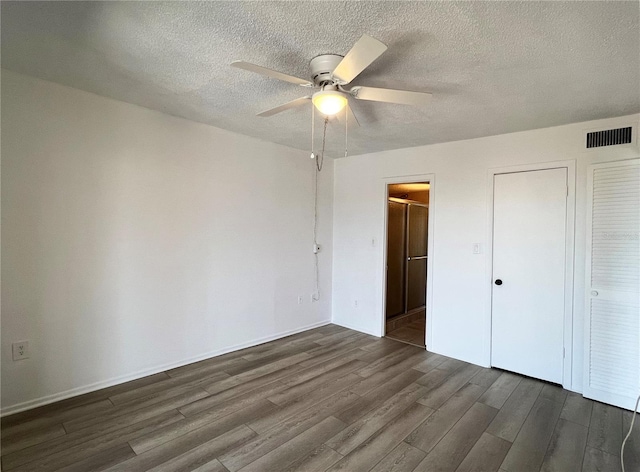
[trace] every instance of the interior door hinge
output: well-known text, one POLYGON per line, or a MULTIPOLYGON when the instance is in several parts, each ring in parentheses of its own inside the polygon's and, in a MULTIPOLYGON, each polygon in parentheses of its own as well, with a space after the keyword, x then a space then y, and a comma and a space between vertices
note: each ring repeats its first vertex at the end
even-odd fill
POLYGON ((566 350, 563 346, 563 358, 566 358, 566 350))

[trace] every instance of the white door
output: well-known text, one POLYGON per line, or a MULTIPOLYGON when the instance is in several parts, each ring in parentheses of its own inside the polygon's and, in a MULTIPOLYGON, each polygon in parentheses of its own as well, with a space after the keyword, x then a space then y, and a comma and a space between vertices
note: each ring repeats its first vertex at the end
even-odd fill
POLYGON ((560 168, 494 175, 493 280, 492 303, 492 366, 560 384, 563 380, 563 333, 565 302, 565 267, 567 192, 567 168, 560 168))
POLYGON ((616 162, 591 166, 588 171, 588 192, 587 251, 586 272, 587 304, 585 382, 583 393, 585 397, 631 409, 640 390, 640 169, 640 158, 628 161, 616 162))

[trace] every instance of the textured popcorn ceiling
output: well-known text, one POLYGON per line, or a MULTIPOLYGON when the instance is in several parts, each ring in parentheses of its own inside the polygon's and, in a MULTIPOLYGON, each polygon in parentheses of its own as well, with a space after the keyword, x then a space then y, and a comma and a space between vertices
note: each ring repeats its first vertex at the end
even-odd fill
MULTIPOLYGON (((263 119, 254 114, 306 94, 306 89, 229 67, 231 61, 241 59, 307 78, 309 60, 320 53, 345 54, 364 32, 388 44, 388 51, 352 83, 433 92, 434 98, 426 108, 358 101, 353 106, 362 126, 349 132, 349 154, 355 154, 484 136, 640 112, 640 43, 639 2, 269 2, 1 2, 2 67, 229 130, 302 149, 309 150, 311 106, 263 119)), ((344 127, 330 123, 327 139, 329 155, 343 155, 344 127)))

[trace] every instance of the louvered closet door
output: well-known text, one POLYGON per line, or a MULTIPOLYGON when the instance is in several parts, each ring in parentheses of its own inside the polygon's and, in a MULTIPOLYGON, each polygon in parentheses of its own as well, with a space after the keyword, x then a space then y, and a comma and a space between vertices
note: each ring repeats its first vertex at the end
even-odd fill
POLYGON ((640 392, 640 158, 628 161, 615 162, 590 167, 588 173, 588 192, 589 198, 587 260, 587 308, 589 316, 587 326, 587 348, 584 396, 625 408, 633 408, 635 400, 640 392))

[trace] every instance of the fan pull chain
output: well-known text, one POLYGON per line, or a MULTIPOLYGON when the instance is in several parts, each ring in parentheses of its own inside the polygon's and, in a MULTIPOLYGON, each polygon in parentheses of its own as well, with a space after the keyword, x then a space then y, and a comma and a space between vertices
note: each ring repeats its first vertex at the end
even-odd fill
POLYGON ((325 117, 324 122, 323 133, 322 144, 322 148, 320 153, 316 158, 316 162, 315 162, 318 173, 322 171, 324 159, 325 149, 326 136, 328 121, 329 121, 328 117, 325 117))

